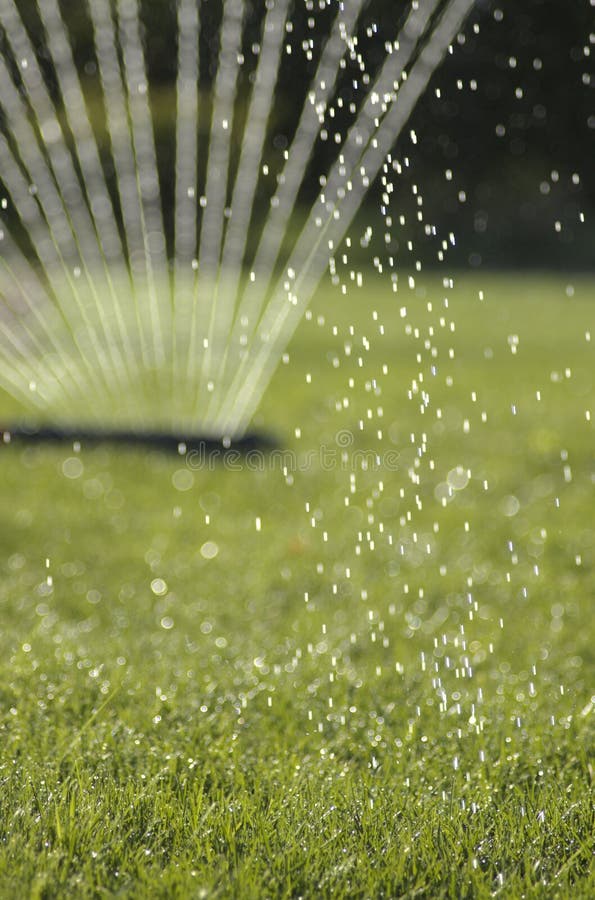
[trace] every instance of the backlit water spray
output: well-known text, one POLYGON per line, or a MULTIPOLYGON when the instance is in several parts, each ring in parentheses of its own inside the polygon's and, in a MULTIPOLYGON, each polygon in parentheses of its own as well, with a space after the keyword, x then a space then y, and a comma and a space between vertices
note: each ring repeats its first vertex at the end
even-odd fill
POLYGON ((281 66, 305 48, 293 46, 294 25, 289 0, 268 3, 259 38, 244 52, 248 9, 243 0, 225 0, 219 30, 201 21, 200 5, 185 1, 177 5, 175 90, 165 103, 175 104, 175 148, 166 167, 158 162, 159 117, 173 119, 151 84, 140 5, 102 0, 82 5, 75 25, 84 20, 87 60, 78 64, 73 55, 73 23, 57 3, 41 1, 32 8, 3 0, 0 10, 4 36, 0 65, 2 117, 0 144, 3 184, 1 368, 2 385, 33 411, 78 425, 94 423, 235 436, 245 431, 288 342, 342 240, 431 77, 473 5, 472 0, 419 0, 395 14, 394 33, 382 37, 383 57, 370 73, 356 37, 364 2, 311 5, 305 55, 316 62, 313 78, 296 87, 294 132, 281 151, 271 144, 270 126, 280 100, 276 85, 281 66), (317 143, 332 146, 327 170, 318 172, 319 193, 298 209, 296 203, 317 143), (206 38, 218 42, 208 95, 201 79, 201 50, 206 38), (336 127, 346 83, 350 83, 349 115, 336 127))

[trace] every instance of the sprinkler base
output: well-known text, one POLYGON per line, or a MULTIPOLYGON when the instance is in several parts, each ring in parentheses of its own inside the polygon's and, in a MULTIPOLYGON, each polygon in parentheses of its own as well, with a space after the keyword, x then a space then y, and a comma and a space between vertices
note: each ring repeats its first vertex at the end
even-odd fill
POLYGON ((80 445, 81 448, 100 445, 109 445, 150 450, 157 450, 184 456, 190 453, 214 457, 218 455, 223 459, 227 453, 244 455, 251 451, 265 452, 274 449, 276 445, 270 436, 259 433, 247 433, 240 437, 227 438, 196 434, 187 435, 182 432, 148 431, 136 430, 43 425, 38 427, 19 424, 14 426, 0 426, 0 441, 6 445, 14 443, 32 445, 51 444, 80 445))

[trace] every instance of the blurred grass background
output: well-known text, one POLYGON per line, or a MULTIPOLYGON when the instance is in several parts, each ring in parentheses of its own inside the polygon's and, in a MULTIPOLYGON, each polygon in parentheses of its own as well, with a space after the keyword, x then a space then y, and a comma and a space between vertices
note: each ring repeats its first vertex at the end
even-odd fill
POLYGON ((326 286, 302 325, 270 387, 255 424, 275 435, 295 462, 286 472, 256 456, 236 468, 201 469, 179 457, 99 448, 2 447, 0 554, 2 793, 0 876, 3 896, 60 896, 486 896, 501 887, 506 896, 590 896, 592 835, 591 783, 594 561, 593 496, 593 368, 592 281, 510 276, 455 279, 448 310, 442 309, 444 286, 430 275, 400 295, 364 272, 364 286, 343 296, 326 286), (421 367, 417 357, 432 328, 438 355, 426 413, 408 392, 421 367), (398 463, 362 469, 358 452, 372 449, 398 463), (363 419, 383 407, 381 441, 363 419), (415 445, 426 434, 427 455, 415 469, 415 445))

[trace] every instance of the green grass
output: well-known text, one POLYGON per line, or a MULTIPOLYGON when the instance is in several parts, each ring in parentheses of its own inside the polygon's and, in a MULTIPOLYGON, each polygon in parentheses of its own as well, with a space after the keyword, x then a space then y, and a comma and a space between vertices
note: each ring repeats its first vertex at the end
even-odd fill
MULTIPOLYGON (((156 453, 7 446, 1 450, 0 563, 0 897, 66 897, 591 897, 595 890, 592 868, 593 628, 594 571, 593 484, 593 345, 584 335, 594 322, 595 284, 577 280, 572 298, 557 279, 484 276, 445 292, 436 278, 421 290, 393 294, 370 276, 358 292, 324 291, 291 345, 290 364, 280 367, 254 424, 275 433, 297 463, 285 475, 276 464, 200 470, 156 453), (368 449, 379 452, 383 467, 360 467, 368 449), (408 399, 412 378, 430 397, 423 415, 421 392, 408 399), (336 444, 352 438, 344 460, 336 444)), ((16 411, 8 398, 1 405, 5 418, 16 411)))

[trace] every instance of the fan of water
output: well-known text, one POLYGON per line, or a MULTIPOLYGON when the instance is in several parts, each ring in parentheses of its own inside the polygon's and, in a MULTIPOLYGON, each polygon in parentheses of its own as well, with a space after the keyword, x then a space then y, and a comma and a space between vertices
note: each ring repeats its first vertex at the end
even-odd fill
POLYGON ((360 42, 364 1, 291 4, 289 0, 269 0, 257 24, 246 0, 223 0, 220 23, 212 24, 213 5, 181 0, 175 10, 172 87, 160 93, 152 76, 147 48, 151 35, 138 0, 86 0, 71 11, 52 0, 1 0, 3 35, 0 65, 2 215, 0 285, 0 376, 2 387, 44 418, 90 425, 97 423, 238 435, 246 428, 304 310, 417 102, 473 4, 473 0, 418 0, 400 5, 386 43, 368 27, 369 59, 360 42), (285 129, 291 136, 275 135, 274 120, 287 119, 287 92, 279 89, 280 79, 293 78, 294 116, 285 129), (171 122, 170 153, 160 151, 158 135, 171 122), (84 33, 84 54, 77 47, 76 28, 84 33))

